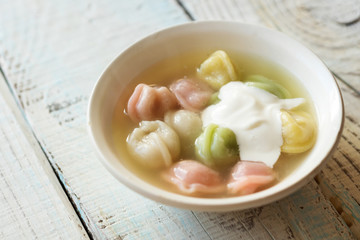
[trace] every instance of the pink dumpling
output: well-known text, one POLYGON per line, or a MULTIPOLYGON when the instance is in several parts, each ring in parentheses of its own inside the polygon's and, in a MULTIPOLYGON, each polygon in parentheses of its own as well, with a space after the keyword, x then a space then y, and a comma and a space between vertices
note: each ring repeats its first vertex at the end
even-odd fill
POLYGON ((196 81, 189 79, 184 78, 178 80, 170 85, 170 90, 174 93, 180 104, 184 109, 197 112, 205 108, 208 104, 212 94, 213 94, 213 90, 209 86, 204 83, 196 81))
POLYGON ((168 170, 163 174, 164 179, 169 182, 175 185, 181 192, 189 194, 200 193, 214 194, 223 192, 225 191, 225 187, 220 176, 218 172, 196 161, 192 160, 183 160, 176 163, 168 170))
POLYGON ((230 176, 227 186, 228 192, 231 194, 240 195, 244 195, 253 193, 271 183, 275 180, 275 175, 273 169, 260 162, 240 161, 233 167, 230 176))
POLYGON ((138 84, 135 89, 133 93, 129 99, 127 106, 127 113, 130 118, 135 122, 146 120, 155 120, 163 118, 165 112, 178 107, 178 103, 175 96, 168 88, 164 87, 152 87, 145 84, 138 84))

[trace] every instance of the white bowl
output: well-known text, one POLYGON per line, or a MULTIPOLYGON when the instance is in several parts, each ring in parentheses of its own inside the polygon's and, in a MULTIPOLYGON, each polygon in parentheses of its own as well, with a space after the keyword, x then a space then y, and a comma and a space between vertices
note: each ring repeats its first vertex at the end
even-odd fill
POLYGON ((332 75, 320 59, 304 46, 283 34, 263 27, 248 25, 235 22, 207 21, 205 22, 193 22, 173 27, 154 33, 135 43, 120 54, 106 69, 96 84, 90 99, 88 114, 88 121, 89 131, 101 160, 108 170, 123 184, 146 197, 165 204, 182 208, 205 211, 226 211, 244 209, 263 205, 287 196, 311 180, 330 157, 339 140, 343 126, 344 111, 342 97, 338 86, 332 75), (224 49, 258 55, 270 60, 282 66, 298 78, 307 90, 314 104, 318 122, 318 134, 316 143, 304 161, 286 179, 267 189, 256 193, 244 196, 224 198, 202 198, 185 196, 163 190, 146 182, 125 167, 122 163, 122 159, 118 157, 112 144, 111 123, 114 109, 120 95, 135 76, 153 64, 170 56, 189 51, 203 49, 224 49))

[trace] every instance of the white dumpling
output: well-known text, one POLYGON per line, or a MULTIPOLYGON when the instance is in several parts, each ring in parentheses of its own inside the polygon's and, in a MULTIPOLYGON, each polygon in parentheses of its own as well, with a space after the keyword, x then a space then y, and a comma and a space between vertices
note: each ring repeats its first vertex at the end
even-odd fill
POLYGON ((176 131, 180 139, 182 149, 185 155, 192 155, 194 151, 194 147, 195 139, 201 134, 202 128, 202 121, 198 113, 186 110, 178 110, 176 111, 170 111, 165 114, 164 120, 170 127, 176 131))
POLYGON ((198 113, 186 110, 179 110, 177 111, 170 111, 165 114, 165 119, 164 117, 165 122, 175 130, 178 134, 181 140, 190 141, 194 141, 200 134, 202 130, 202 121, 198 113))
POLYGON ((127 141, 127 147, 130 154, 133 158, 141 164, 146 167, 155 169, 158 168, 162 168, 170 166, 178 157, 180 153, 180 141, 178 136, 176 132, 164 122, 159 120, 154 121, 144 121, 140 122, 139 128, 135 128, 132 133, 128 136, 127 141))

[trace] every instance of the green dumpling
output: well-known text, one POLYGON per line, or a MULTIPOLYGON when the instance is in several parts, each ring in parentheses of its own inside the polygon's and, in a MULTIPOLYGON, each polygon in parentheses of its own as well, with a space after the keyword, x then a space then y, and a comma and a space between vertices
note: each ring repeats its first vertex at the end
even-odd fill
POLYGON ((195 144, 196 154, 198 159, 206 165, 212 167, 218 168, 222 168, 230 165, 236 163, 239 157, 239 153, 238 146, 235 135, 233 131, 227 128, 220 127, 214 124, 211 124, 206 127, 201 135, 196 139, 195 144))
POLYGON ((219 94, 219 92, 216 92, 212 94, 208 104, 210 105, 217 104, 219 101, 220 103, 220 100, 218 96, 219 94))
POLYGON ((291 98, 291 95, 288 90, 281 85, 277 83, 272 80, 260 75, 252 75, 248 77, 244 81, 247 86, 249 86, 256 87, 262 89, 271 93, 275 95, 279 98, 282 99, 291 98))

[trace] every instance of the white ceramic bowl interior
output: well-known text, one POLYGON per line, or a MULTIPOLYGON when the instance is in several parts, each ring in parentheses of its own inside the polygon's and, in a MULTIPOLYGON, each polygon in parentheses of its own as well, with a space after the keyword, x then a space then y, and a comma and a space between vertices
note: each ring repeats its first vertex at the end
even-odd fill
POLYGON ((119 55, 107 68, 98 81, 91 96, 88 112, 88 119, 89 131, 98 153, 102 162, 113 175, 121 182, 135 191, 151 199, 168 205, 195 210, 214 211, 226 211, 243 209, 262 205, 279 199, 297 190, 311 179, 330 156, 340 137, 343 125, 343 104, 340 91, 333 77, 322 61, 310 51, 302 45, 281 33, 262 27, 242 24, 236 22, 209 21, 205 22, 194 22, 173 27, 155 33, 135 43, 119 55), (318 137, 315 145, 307 157, 295 171, 283 181, 268 189, 249 195, 237 197, 210 199, 185 196, 165 191, 147 183, 135 175, 122 165, 122 161, 115 152, 112 141, 111 128, 111 122, 115 106, 121 93, 134 78, 138 74, 155 63, 171 56, 190 51, 202 49, 221 49, 258 55, 270 60, 285 68, 298 78, 306 88, 314 103, 318 122, 318 137))

